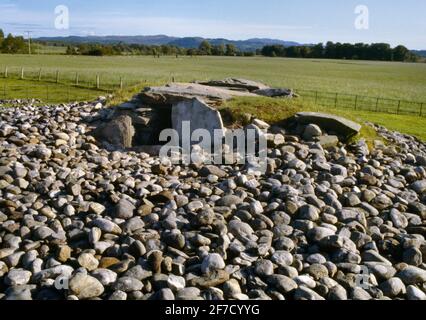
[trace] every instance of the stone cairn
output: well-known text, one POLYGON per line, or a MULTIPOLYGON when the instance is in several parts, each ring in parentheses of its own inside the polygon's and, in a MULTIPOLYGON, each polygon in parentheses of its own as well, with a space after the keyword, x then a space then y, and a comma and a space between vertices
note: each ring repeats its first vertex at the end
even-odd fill
MULTIPOLYGON (((11 300, 47 299, 164 300, 248 300, 315 300, 426 299, 426 145, 412 137, 374 126, 386 143, 377 140, 370 149, 364 141, 348 144, 342 139, 359 131, 360 126, 344 119, 322 114, 299 113, 289 127, 272 127, 256 118, 251 125, 263 130, 268 129, 268 171, 262 174, 240 164, 172 166, 149 150, 151 154, 135 149, 135 145, 156 145, 156 128, 173 125, 172 111, 134 101, 114 109, 106 108, 101 100, 97 102, 53 106, 5 108, 0 111, 0 299, 11 300)), ((171 95, 162 88, 151 89, 142 94, 145 98, 176 106, 187 100, 197 107, 191 95, 186 92, 184 100, 170 102, 171 95)), ((241 81, 229 80, 215 87, 222 94, 257 94, 242 90, 241 81)), ((211 114, 216 98, 211 94, 201 107, 211 114)), ((205 84, 183 85, 204 90, 205 84)))

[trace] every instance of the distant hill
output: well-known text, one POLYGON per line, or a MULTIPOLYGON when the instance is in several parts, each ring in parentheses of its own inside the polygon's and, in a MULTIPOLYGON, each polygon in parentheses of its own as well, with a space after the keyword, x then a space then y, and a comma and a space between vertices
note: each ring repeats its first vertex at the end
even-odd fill
POLYGON ((35 39, 39 41, 72 44, 90 43, 109 44, 115 44, 120 43, 146 45, 173 45, 185 48, 198 48, 198 47, 202 41, 207 40, 214 45, 225 44, 234 44, 240 51, 252 51, 263 48, 266 45, 277 44, 287 46, 287 47, 301 45, 296 42, 286 41, 274 39, 263 39, 257 38, 245 40, 212 39, 207 39, 200 37, 185 37, 181 38, 175 37, 171 37, 164 35, 155 35, 153 36, 87 36, 83 37, 79 36, 59 37, 42 37, 35 39))
POLYGON ((262 49, 265 45, 269 45, 276 44, 283 45, 287 47, 301 45, 296 42, 285 41, 273 39, 256 39, 240 40, 216 39, 206 39, 199 37, 186 37, 184 38, 180 38, 170 42, 169 44, 174 45, 185 48, 196 48, 200 45, 202 41, 207 40, 213 45, 228 44, 233 44, 242 51, 253 51, 257 49, 262 49))
POLYGON ((426 59, 426 50, 412 50, 413 53, 419 55, 417 56, 425 57, 426 59))
POLYGON ((156 35, 152 36, 79 36, 57 37, 44 37, 36 38, 35 40, 47 42, 59 42, 71 44, 91 43, 108 44, 115 44, 119 43, 134 44, 157 45, 163 45, 169 43, 179 38, 164 36, 166 35, 156 35))

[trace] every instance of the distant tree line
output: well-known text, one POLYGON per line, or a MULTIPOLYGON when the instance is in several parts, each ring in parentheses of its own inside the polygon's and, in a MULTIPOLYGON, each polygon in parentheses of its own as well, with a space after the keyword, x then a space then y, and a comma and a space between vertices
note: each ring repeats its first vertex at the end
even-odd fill
MULTIPOLYGON (((271 45, 265 46, 261 49, 253 51, 241 51, 233 44, 225 44, 212 45, 209 41, 205 40, 196 48, 183 48, 172 45, 163 45, 159 46, 153 45, 127 44, 123 43, 113 44, 100 44, 92 43, 76 44, 60 42, 37 42, 42 45, 67 46, 66 54, 73 55, 107 56, 122 55, 152 55, 158 57, 164 55, 180 56, 184 55, 191 56, 251 56, 260 55, 271 57, 310 58, 360 60, 395 61, 411 62, 422 61, 422 58, 401 45, 392 48, 389 44, 381 43, 366 44, 362 43, 352 44, 327 42, 325 46, 321 43, 314 45, 294 46, 286 47, 282 45, 271 45)), ((28 52, 28 46, 23 37, 10 34, 5 37, 4 33, 0 28, 0 53, 24 53, 28 52)))
POLYGON ((154 56, 163 55, 180 55, 185 53, 185 50, 174 46, 153 46, 133 44, 128 44, 121 43, 117 44, 110 45, 96 44, 68 44, 67 47, 66 54, 71 55, 79 55, 102 56, 127 55, 156 55, 154 56))
POLYGON ((23 53, 28 52, 28 46, 22 36, 17 36, 15 37, 11 34, 9 34, 5 37, 4 33, 2 29, 0 29, 0 53, 23 53))
POLYGON ((251 56, 260 55, 272 57, 309 58, 332 59, 363 60, 390 61, 413 62, 419 61, 420 57, 413 53, 408 49, 402 45, 392 48, 389 44, 381 43, 366 44, 362 43, 353 44, 328 42, 325 46, 321 43, 316 45, 308 46, 294 46, 286 47, 282 45, 272 45, 264 46, 261 50, 251 51, 242 51, 232 44, 225 44, 213 45, 206 40, 200 44, 198 48, 192 48, 188 49, 170 45, 154 46, 122 43, 109 45, 95 44, 90 44, 68 45, 67 50, 67 54, 74 55, 91 55, 95 56, 114 55, 152 55, 156 56, 165 55, 212 56, 251 56))
MULTIPOLYGON (((208 55, 221 56, 254 56, 257 52, 242 52, 234 44, 228 44, 212 45, 207 41, 203 41, 198 48, 183 48, 172 45, 163 45, 159 46, 151 45, 127 44, 123 43, 106 45, 104 44, 68 44, 66 52, 69 55, 81 55, 102 56, 125 55, 152 55, 156 56, 165 55, 173 55, 182 56, 180 55, 196 56, 200 55, 204 56, 208 55)), ((58 43, 54 43, 54 45, 58 45, 58 43)))
POLYGON ((195 54, 199 55, 203 55, 224 56, 252 56, 256 55, 257 52, 253 51, 242 51, 237 48, 234 44, 224 44, 212 45, 209 41, 205 40, 199 45, 198 51, 197 49, 195 54))
POLYGON ((419 60, 419 57, 402 45, 392 48, 389 44, 383 43, 364 44, 364 43, 351 44, 347 43, 338 43, 328 42, 325 46, 321 43, 313 46, 305 46, 285 47, 281 45, 272 45, 263 47, 261 54, 265 56, 272 57, 310 58, 340 59, 355 60, 397 61, 415 62, 419 60))

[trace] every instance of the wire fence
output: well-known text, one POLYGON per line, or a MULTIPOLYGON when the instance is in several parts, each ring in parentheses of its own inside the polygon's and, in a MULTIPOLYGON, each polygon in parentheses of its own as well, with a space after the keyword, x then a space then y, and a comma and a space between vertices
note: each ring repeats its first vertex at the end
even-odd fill
POLYGON ((384 113, 400 115, 413 115, 425 117, 426 115, 426 103, 403 100, 367 96, 332 92, 326 92, 311 90, 295 90, 301 97, 301 98, 321 106, 334 108, 337 109, 348 109, 356 111, 364 111, 384 113))
MULTIPOLYGON (((111 92, 133 86, 141 83, 134 80, 126 80, 123 76, 107 73, 90 73, 68 72, 50 69, 22 68, 5 66, 0 73, 0 79, 6 80, 4 84, 0 84, 0 99, 4 100, 19 99, 38 99, 44 102, 60 102, 88 100, 102 93, 111 92), (32 83, 20 84, 15 84, 18 81, 12 81, 14 84, 8 84, 9 80, 28 80, 32 83)), ((356 111, 366 111, 402 115, 426 116, 426 103, 403 100, 367 96, 334 92, 328 92, 301 89, 295 90, 303 99, 321 106, 339 109, 348 109, 356 111)), ((175 77, 171 76, 171 81, 175 82, 175 77)))
POLYGON ((138 83, 135 79, 127 79, 123 76, 118 74, 112 74, 108 72, 89 72, 65 71, 57 69, 53 69, 14 67, 3 66, 5 67, 0 68, 0 79, 26 80, 43 83, 62 84, 73 86, 102 90, 117 90, 132 86, 138 83))
POLYGON ((62 103, 80 101, 91 101, 101 95, 106 95, 113 92, 109 90, 98 90, 61 84, 38 84, 12 85, 4 83, 5 84, 0 84, 0 104, 7 105, 12 104, 18 100, 34 101, 40 103, 62 103))

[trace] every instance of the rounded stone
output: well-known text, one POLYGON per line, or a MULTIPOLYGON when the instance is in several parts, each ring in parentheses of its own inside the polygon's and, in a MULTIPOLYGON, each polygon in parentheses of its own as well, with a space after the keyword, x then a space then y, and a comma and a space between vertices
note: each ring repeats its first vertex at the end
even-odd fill
POLYGON ((72 293, 76 295, 80 299, 89 299, 101 296, 104 292, 104 288, 100 281, 95 278, 91 276, 79 273, 71 279, 69 283, 69 287, 72 293))
POLYGON ((277 251, 272 255, 271 259, 274 263, 280 266, 290 266, 293 264, 293 260, 294 260, 293 256, 290 252, 284 251, 277 251))
POLYGON ((12 286, 17 286, 26 285, 30 280, 32 275, 31 272, 23 269, 11 269, 5 278, 4 281, 7 285, 12 286))
POLYGON ((143 283, 139 280, 134 278, 128 277, 121 277, 123 278, 119 278, 113 286, 113 289, 116 290, 122 291, 127 293, 129 292, 138 291, 142 290, 143 286, 143 283))
POLYGON ((214 253, 206 256, 203 260, 203 261, 201 265, 201 270, 203 274, 209 274, 213 271, 218 270, 223 270, 226 266, 222 256, 216 253, 214 253))
POLYGON ((168 285, 170 289, 174 292, 180 291, 181 290, 185 288, 186 282, 184 277, 173 275, 169 275, 167 282, 168 285))
POLYGON ((92 271, 98 268, 99 264, 99 261, 91 254, 87 253, 83 253, 78 257, 78 261, 80 265, 81 266, 89 271, 92 271))
POLYGON ((397 278, 392 278, 380 284, 380 288, 383 292, 385 296, 392 298, 394 298, 401 295, 405 295, 406 291, 406 288, 404 284, 401 279, 397 278))
POLYGON ((269 260, 260 260, 255 263, 255 271, 258 276, 265 277, 269 276, 274 274, 274 268, 273 263, 269 260))

